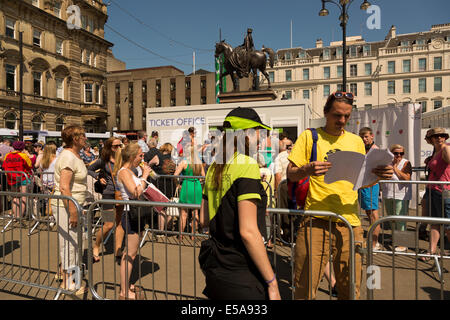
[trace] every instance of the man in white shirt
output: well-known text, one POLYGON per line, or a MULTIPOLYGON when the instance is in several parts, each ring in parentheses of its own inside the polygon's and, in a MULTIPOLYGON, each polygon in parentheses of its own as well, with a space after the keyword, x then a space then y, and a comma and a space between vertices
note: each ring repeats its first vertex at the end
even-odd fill
POLYGON ((139 131, 138 134, 138 145, 141 147, 142 151, 144 154, 148 152, 149 150, 149 148, 147 142, 147 133, 144 131, 139 131))

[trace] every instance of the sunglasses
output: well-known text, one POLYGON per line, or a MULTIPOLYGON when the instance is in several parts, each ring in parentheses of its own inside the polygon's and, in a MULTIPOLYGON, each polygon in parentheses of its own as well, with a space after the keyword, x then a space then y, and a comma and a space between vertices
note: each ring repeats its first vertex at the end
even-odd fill
POLYGON ((115 144, 117 145, 112 145, 112 147, 122 147, 122 144, 115 144))
POLYGON ((354 97, 353 93, 349 92, 343 92, 340 91, 332 93, 335 98, 346 98, 353 101, 354 97))
POLYGON ((286 148, 292 148, 292 144, 288 144, 290 145, 286 145, 286 148))
POLYGON ((404 154, 404 152, 394 152, 392 153, 396 156, 400 155, 403 156, 404 154))
POLYGON ((437 134, 433 135, 429 138, 436 137, 440 137, 445 138, 448 136, 445 134, 437 134))

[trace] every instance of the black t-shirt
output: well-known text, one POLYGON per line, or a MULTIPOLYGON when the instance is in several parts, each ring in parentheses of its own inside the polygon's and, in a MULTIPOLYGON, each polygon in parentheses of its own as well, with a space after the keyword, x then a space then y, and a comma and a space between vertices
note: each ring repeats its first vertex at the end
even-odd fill
POLYGON ((155 157, 153 156, 159 155, 161 154, 159 150, 155 147, 150 149, 149 150, 144 156, 144 161, 148 163, 150 161, 155 157))

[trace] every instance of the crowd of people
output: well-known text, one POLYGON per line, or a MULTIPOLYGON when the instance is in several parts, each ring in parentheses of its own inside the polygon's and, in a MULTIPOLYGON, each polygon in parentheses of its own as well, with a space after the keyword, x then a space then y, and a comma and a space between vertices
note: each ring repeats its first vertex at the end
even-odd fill
MULTIPOLYGON (((407 150, 400 144, 391 144, 392 162, 372 170, 379 180, 391 180, 396 183, 373 184, 354 191, 352 183, 342 180, 329 184, 324 182, 324 175, 332 167, 327 156, 336 151, 353 151, 364 155, 376 148, 373 131, 368 127, 361 128, 358 135, 344 130, 352 111, 353 97, 351 93, 337 92, 330 95, 324 108, 326 123, 324 127, 302 132, 295 142, 283 133, 278 133, 278 140, 269 139, 271 128, 263 124, 257 113, 251 108, 236 108, 229 113, 223 123, 224 132, 235 132, 234 136, 211 134, 200 144, 194 127, 186 130, 177 145, 159 142, 159 132, 153 131, 150 137, 143 131, 138 132, 138 141, 132 142, 126 138, 112 137, 94 148, 88 143, 82 126, 71 125, 64 128, 61 135, 63 144, 59 149, 55 143, 40 141, 33 143, 3 139, 0 145, 0 160, 3 170, 25 172, 25 176, 12 173, 2 177, 2 188, 23 193, 30 192, 36 175, 41 177, 41 187, 44 192, 73 197, 81 205, 85 204, 89 175, 96 183, 93 191, 110 200, 141 200, 148 184, 152 183, 169 199, 181 203, 202 205, 200 211, 164 208, 151 215, 130 205, 104 204, 101 211, 103 226, 96 232, 92 254, 94 262, 101 261, 100 249, 102 242, 110 231, 115 228, 115 259, 121 266, 120 299, 140 299, 140 291, 129 280, 145 223, 156 223, 158 230, 178 229, 181 242, 186 230, 196 233, 207 229, 211 239, 202 242, 199 259, 206 278, 205 295, 212 299, 280 299, 276 276, 269 262, 264 245, 271 247, 269 220, 265 209, 269 207, 327 211, 339 214, 351 224, 356 243, 363 243, 364 234, 359 215, 359 208, 365 211, 371 225, 379 219, 380 198, 387 215, 408 215, 412 192, 412 185, 400 182, 412 180, 412 164, 405 156, 407 150), (309 188, 303 205, 295 203, 288 184, 308 180, 309 188), (246 139, 238 139, 240 131, 246 139), (178 226, 174 226, 175 214, 178 226)), ((344 224, 328 217, 304 217, 296 221, 293 230, 290 217, 282 215, 281 238, 292 241, 296 235, 294 281, 295 299, 314 299, 321 279, 325 276, 331 284, 333 294, 340 299, 349 299, 349 232, 344 224), (329 262, 329 246, 334 257, 333 266, 329 262), (309 253, 311 245, 314 256, 309 253)), ((60 239, 61 272, 65 289, 72 290, 74 285, 67 270, 79 260, 76 228, 79 222, 77 207, 73 202, 52 199, 48 212, 59 215, 57 226, 60 239)), ((450 181, 450 147, 446 142, 450 135, 442 127, 428 130, 425 140, 434 147, 433 155, 426 160, 427 181, 450 181)), ((450 185, 429 184, 421 202, 423 216, 450 218, 450 185)), ((428 253, 435 254, 440 236, 440 225, 431 225, 428 253)), ((11 210, 13 218, 21 218, 25 210, 25 196, 13 200, 11 210)), ((359 298, 362 267, 361 255, 356 254, 356 298, 359 298)), ((373 230, 373 250, 383 250, 379 238, 381 225, 373 230)), ((392 231, 407 231, 406 222, 391 223, 392 231)), ((396 245, 395 252, 405 252, 409 248, 396 245)), ((445 227, 446 235, 450 236, 449 229, 445 227)))

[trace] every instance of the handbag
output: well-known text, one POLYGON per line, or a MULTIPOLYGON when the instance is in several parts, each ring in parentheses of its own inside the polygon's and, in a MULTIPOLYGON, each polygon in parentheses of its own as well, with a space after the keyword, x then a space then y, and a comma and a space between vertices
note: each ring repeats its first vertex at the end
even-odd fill
MULTIPOLYGON (((169 199, 155 186, 151 183, 145 180, 144 180, 148 185, 146 189, 143 192, 142 196, 147 200, 153 202, 169 202, 169 199)), ((155 206, 154 209, 159 213, 163 213, 164 207, 162 206, 155 206)))
MULTIPOLYGON (((179 215, 179 208, 173 207, 167 207, 166 210, 166 214, 170 216, 178 217, 179 215)), ((179 190, 177 187, 175 194, 170 200, 169 202, 174 203, 179 203, 179 190)))
MULTIPOLYGON (((290 209, 304 208, 309 188, 309 176, 297 182, 292 182, 288 181, 288 193, 290 197, 289 206, 290 209)), ((317 146, 318 136, 316 128, 309 128, 312 134, 313 142, 309 163, 317 160, 317 146)))

